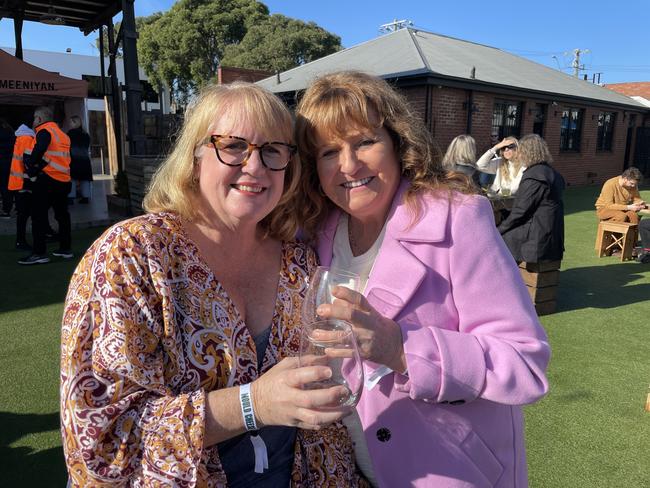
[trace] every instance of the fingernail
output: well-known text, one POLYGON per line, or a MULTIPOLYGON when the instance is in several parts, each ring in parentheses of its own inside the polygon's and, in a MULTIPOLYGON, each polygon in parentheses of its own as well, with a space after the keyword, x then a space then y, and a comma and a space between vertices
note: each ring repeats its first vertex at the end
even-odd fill
POLYGON ((326 373, 326 377, 327 379, 332 377, 332 372, 331 368, 327 368, 326 373))
POLYGON ((321 306, 319 306, 316 311, 318 315, 322 315, 325 311, 325 307, 321 306))

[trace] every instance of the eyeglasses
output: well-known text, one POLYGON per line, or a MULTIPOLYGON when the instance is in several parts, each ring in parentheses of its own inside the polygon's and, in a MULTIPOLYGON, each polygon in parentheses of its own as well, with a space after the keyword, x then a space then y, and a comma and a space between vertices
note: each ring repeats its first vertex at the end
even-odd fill
POLYGON ((505 146, 501 149, 504 151, 509 150, 515 150, 517 147, 517 145, 513 143, 514 144, 507 145, 509 146, 505 146))
POLYGON ((254 150, 258 149, 263 166, 272 171, 282 171, 287 167, 292 157, 296 152, 296 146, 282 142, 267 142, 260 145, 254 144, 243 138, 229 135, 211 135, 209 140, 213 147, 220 162, 226 165, 235 167, 245 165, 252 154, 254 150))

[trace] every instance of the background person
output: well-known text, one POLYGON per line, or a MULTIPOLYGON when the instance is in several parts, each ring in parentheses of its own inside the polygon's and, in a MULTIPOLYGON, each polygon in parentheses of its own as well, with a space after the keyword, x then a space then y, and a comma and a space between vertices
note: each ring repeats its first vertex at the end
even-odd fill
POLYGON ((536 401, 547 392, 546 369, 550 349, 516 265, 495 228, 491 206, 485 198, 473 195, 466 178, 443 171, 426 129, 410 111, 406 101, 383 80, 353 71, 322 76, 307 89, 297 109, 296 131, 303 168, 303 187, 294 206, 300 213, 305 235, 315 238, 321 263, 355 271, 362 276, 363 295, 343 287, 334 288, 335 303, 319 307, 318 314, 352 322, 365 364, 367 382, 357 408, 358 415, 344 419, 352 434, 361 469, 378 487, 524 487, 527 483, 521 405, 536 401), (499 290, 500 299, 495 301, 487 289, 499 290))
POLYGON ((549 165, 553 160, 545 141, 539 135, 531 134, 520 139, 516 158, 524 169, 523 175, 510 212, 507 218, 499 224, 498 229, 516 261, 533 263, 562 260, 564 248, 564 219, 563 194, 565 182, 562 176, 549 165))
POLYGON ((638 190, 638 184, 643 178, 641 171, 635 167, 628 167, 621 175, 609 179, 604 183, 599 196, 595 204, 597 216, 600 220, 607 220, 617 222, 629 222, 634 224, 638 224, 640 219, 637 212, 645 207, 645 202, 642 200, 638 190))
POLYGON ((77 185, 79 189, 79 203, 88 203, 91 197, 93 176, 90 155, 90 135, 83 129, 80 116, 71 116, 70 121, 71 128, 67 133, 70 139, 70 152, 71 158, 70 169, 70 173, 72 181, 72 186, 69 198, 75 199, 77 195, 77 185))
POLYGON ((464 134, 456 137, 452 140, 442 160, 442 164, 445 169, 462 173, 468 176, 472 181, 477 189, 481 188, 480 177, 481 173, 476 166, 476 144, 474 138, 469 135, 464 134))
POLYGON ((184 128, 174 150, 155 175, 144 203, 149 214, 114 225, 88 250, 71 279, 63 320, 61 372, 61 401, 63 446, 72 486, 244 486, 267 487, 289 486, 342 487, 366 485, 355 472, 351 442, 343 426, 336 422, 344 413, 318 409, 337 402, 343 392, 341 386, 320 390, 302 390, 302 384, 325 378, 332 372, 325 366, 298 367, 298 355, 300 312, 308 275, 316 266, 314 251, 290 240, 298 226, 288 216, 287 201, 297 188, 301 168, 293 156, 291 115, 279 99, 256 85, 238 83, 207 87, 185 116, 184 128), (243 414, 246 402, 254 407, 245 425, 243 414))
POLYGON ((35 142, 35 134, 33 130, 22 123, 15 132, 15 140, 8 184, 9 190, 13 192, 17 211, 16 224, 16 249, 27 251, 31 251, 31 247, 26 240, 26 232, 27 222, 31 214, 32 193, 31 188, 31 182, 26 174, 25 161, 31 153, 35 142))
POLYGON ((5 119, 0 118, 0 196, 2 200, 2 207, 0 211, 0 218, 7 219, 11 218, 11 211, 13 208, 13 203, 14 193, 8 189, 8 182, 15 138, 13 129, 5 119))
POLYGON ((517 191, 524 169, 515 159, 518 141, 515 137, 510 136, 505 138, 483 154, 476 163, 477 168, 484 173, 494 174, 495 178, 489 188, 493 193, 499 193, 504 196, 514 195, 517 191))
POLYGON ((71 250, 71 224, 67 204, 67 196, 70 191, 70 140, 53 119, 53 113, 51 108, 43 106, 35 109, 33 125, 36 134, 35 143, 26 169, 29 177, 34 180, 32 187, 32 214, 33 250, 30 255, 17 262, 22 265, 44 264, 50 261, 47 255, 46 241, 49 228, 48 212, 51 206, 58 224, 59 248, 52 254, 68 260, 74 256, 71 250))

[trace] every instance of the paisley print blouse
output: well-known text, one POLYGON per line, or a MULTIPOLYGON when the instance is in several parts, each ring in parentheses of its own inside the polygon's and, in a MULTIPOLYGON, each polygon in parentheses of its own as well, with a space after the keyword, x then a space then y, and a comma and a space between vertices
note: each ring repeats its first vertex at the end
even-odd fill
MULTIPOLYGON (((228 486, 216 446, 203 448, 205 398, 208 391, 253 381, 282 358, 296 354, 299 343, 299 316, 308 274, 317 263, 314 252, 300 243, 284 242, 282 248, 282 266, 270 337, 260 372, 258 371, 254 341, 231 300, 183 229, 179 217, 170 212, 140 216, 113 226, 90 247, 73 275, 68 292, 62 326, 61 371, 61 408, 63 447, 72 487, 217 487, 228 486)), ((317 432, 297 430, 291 486, 299 487, 324 486, 331 487, 368 486, 355 470, 352 446, 345 428, 339 422, 317 432)))

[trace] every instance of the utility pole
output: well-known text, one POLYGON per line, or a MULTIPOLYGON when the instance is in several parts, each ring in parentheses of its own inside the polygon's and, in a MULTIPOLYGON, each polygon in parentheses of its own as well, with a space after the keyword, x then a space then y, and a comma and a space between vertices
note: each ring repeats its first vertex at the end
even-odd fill
POLYGON ((580 65, 580 55, 589 53, 590 51, 587 49, 582 50, 578 48, 573 50, 574 58, 572 62, 573 73, 574 77, 579 78, 579 70, 584 70, 584 65, 580 65))
POLYGON ((379 27, 379 31, 382 33, 387 33, 394 32, 398 30, 413 26, 413 22, 409 20, 400 20, 394 19, 394 21, 386 24, 384 24, 379 27))

